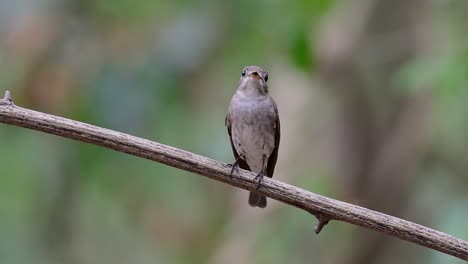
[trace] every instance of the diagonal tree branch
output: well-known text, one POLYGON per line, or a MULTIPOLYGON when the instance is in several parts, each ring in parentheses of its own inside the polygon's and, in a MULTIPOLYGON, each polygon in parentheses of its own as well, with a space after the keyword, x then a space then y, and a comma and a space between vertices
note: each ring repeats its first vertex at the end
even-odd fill
MULTIPOLYGON (((256 176, 249 171, 241 170, 230 179, 230 169, 224 163, 183 150, 134 136, 76 121, 27 109, 15 106, 7 90, 4 98, 0 100, 0 122, 20 127, 28 128, 97 145, 118 151, 151 160, 213 179, 247 190, 255 190, 257 183, 252 179, 256 176)), ((468 242, 444 233, 401 219, 358 206, 319 195, 291 185, 269 178, 264 178, 258 193, 304 210, 316 216, 319 221, 315 229, 317 234, 330 220, 338 220, 377 231, 404 240, 454 256, 464 260, 468 260, 468 242)))

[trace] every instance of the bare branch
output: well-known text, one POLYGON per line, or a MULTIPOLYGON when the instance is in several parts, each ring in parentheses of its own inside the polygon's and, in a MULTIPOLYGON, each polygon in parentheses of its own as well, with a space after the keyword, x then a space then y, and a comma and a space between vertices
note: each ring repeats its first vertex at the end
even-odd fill
MULTIPOLYGON (((255 174, 241 169, 230 178, 230 169, 224 163, 183 150, 134 136, 76 121, 23 108, 14 105, 8 93, 0 104, 0 122, 44 132, 89 143, 158 162, 229 184, 233 186, 248 190, 255 190, 257 185, 253 179, 255 174)), ((265 178, 257 192, 263 195, 304 210, 316 216, 320 220, 315 229, 316 234, 331 220, 338 220, 377 231, 404 240, 454 256, 464 260, 468 260, 468 242, 444 233, 401 219, 358 206, 319 195, 291 185, 269 178, 265 178)))

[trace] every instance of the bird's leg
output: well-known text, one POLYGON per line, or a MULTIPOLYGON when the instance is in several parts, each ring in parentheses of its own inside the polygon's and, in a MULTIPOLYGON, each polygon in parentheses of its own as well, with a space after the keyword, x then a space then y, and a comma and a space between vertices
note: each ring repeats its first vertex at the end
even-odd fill
POLYGON ((242 157, 238 156, 233 164, 228 164, 225 166, 230 167, 231 167, 230 176, 231 180, 232 179, 232 175, 235 170, 237 174, 238 172, 239 161, 241 158, 242 157))
POLYGON ((263 155, 262 160, 262 166, 261 170, 256 176, 254 179, 256 181, 258 181, 256 189, 258 190, 261 184, 261 182, 264 176, 264 172, 267 166, 267 160, 265 155, 263 155))

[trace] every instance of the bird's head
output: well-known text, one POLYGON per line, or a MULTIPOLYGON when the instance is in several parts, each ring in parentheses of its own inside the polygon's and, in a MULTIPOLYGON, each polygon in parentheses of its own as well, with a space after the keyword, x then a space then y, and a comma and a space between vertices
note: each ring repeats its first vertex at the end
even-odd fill
POLYGON ((247 92, 264 94, 268 94, 268 87, 267 83, 268 79, 268 72, 262 68, 258 66, 245 66, 241 74, 241 77, 239 83, 239 89, 243 90, 247 92))

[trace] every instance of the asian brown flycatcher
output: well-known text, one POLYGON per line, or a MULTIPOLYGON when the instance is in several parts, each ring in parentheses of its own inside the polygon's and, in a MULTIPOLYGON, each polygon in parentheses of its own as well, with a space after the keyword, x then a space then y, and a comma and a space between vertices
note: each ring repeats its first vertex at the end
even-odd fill
MULTIPOLYGON (((275 102, 268 92, 268 72, 259 66, 247 66, 243 70, 235 93, 230 102, 227 115, 225 121, 235 159, 235 163, 230 166, 232 166, 231 174, 238 167, 258 174, 255 178, 258 182, 257 188, 259 187, 263 176, 272 177, 273 175, 277 159, 280 140, 280 123, 277 106, 275 102)), ((249 197, 248 201, 251 206, 265 208, 267 203, 266 197, 251 191, 249 197)))

